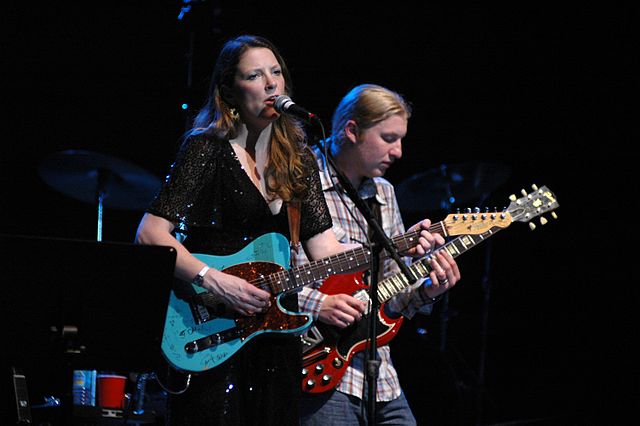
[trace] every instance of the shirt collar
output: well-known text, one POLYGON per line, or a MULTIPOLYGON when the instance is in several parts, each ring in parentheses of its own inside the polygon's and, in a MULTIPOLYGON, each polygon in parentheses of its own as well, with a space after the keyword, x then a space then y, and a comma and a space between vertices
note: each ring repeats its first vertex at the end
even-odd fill
MULTIPOLYGON (((327 191, 332 190, 345 192, 341 184, 337 181, 337 177, 332 179, 330 171, 330 167, 324 160, 324 156, 316 147, 315 152, 318 159, 318 163, 320 170, 320 177, 323 191, 327 191)), ((386 205, 384 198, 380 193, 378 186, 377 186, 374 178, 365 178, 357 189, 359 196, 363 199, 367 199, 374 196, 377 202, 382 205, 386 205)))

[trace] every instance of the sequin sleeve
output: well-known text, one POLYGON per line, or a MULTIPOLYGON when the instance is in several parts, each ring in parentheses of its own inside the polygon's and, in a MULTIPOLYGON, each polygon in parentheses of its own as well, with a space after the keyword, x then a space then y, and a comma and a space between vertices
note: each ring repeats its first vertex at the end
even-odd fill
POLYGON ((309 172, 306 179, 309 187, 308 194, 301 207, 301 225, 300 236, 301 240, 307 240, 315 235, 324 231, 332 227, 332 219, 322 190, 317 162, 313 153, 309 151, 305 151, 303 158, 304 165, 309 172))
POLYGON ((206 190, 211 188, 211 181, 216 172, 217 154, 220 145, 218 141, 200 135, 190 137, 184 141, 162 187, 150 205, 148 212, 165 218, 175 223, 182 223, 186 225, 203 225, 211 222, 210 216, 212 209, 205 206, 212 203, 211 194, 206 190))

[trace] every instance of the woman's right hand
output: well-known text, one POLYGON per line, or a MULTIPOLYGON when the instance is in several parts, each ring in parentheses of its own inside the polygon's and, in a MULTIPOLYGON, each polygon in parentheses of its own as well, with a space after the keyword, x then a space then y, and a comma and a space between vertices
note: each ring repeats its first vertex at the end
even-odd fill
POLYGON ((202 287, 209 291, 219 298, 230 309, 242 315, 251 316, 261 312, 267 311, 271 304, 271 296, 269 292, 262 290, 243 279, 214 269, 210 269, 203 278, 202 287))

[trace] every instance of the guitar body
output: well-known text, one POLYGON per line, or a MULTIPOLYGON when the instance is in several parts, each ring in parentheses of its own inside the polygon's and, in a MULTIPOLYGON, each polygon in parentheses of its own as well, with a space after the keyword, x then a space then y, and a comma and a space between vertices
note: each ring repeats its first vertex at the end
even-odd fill
MULTIPOLYGON (((289 311, 283 308, 280 302, 280 296, 272 297, 271 306, 267 312, 249 317, 223 313, 219 308, 224 305, 204 304, 202 296, 210 294, 202 288, 185 283, 180 285, 171 291, 161 346, 162 353, 171 366, 180 371, 197 373, 216 367, 231 357, 254 337, 266 333, 285 333, 300 334, 311 325, 312 319, 307 315, 289 311)), ((235 254, 226 256, 218 256, 199 254, 194 255, 210 266, 251 282, 263 276, 287 269, 289 264, 289 244, 286 238, 280 234, 270 233, 260 237, 235 254)))
MULTIPOLYGON (((350 361, 357 352, 367 349, 368 332, 371 313, 367 313, 361 320, 344 329, 317 322, 312 332, 319 334, 318 345, 304 350, 303 358, 302 387, 303 391, 311 393, 321 393, 335 388, 342 378, 350 361)), ((320 289, 324 294, 333 295, 342 293, 351 295, 361 300, 369 300, 368 294, 369 286, 364 283, 362 272, 355 273, 336 275, 325 280, 320 289)), ((383 303, 376 312, 377 320, 376 328, 378 345, 385 345, 396 336, 403 321, 403 317, 392 318, 385 314, 383 303)))

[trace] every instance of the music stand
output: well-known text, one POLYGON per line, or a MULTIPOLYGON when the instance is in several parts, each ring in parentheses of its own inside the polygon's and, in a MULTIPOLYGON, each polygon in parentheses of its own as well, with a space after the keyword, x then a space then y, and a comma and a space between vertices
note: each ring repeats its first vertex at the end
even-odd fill
POLYGON ((44 392, 61 395, 66 414, 71 416, 71 369, 83 369, 121 371, 154 371, 161 359, 160 346, 169 294, 173 281, 176 253, 174 248, 131 244, 0 235, 0 268, 4 277, 4 284, 0 296, 0 319, 4 327, 4 372, 16 364, 23 369, 31 387, 40 388, 44 392))

